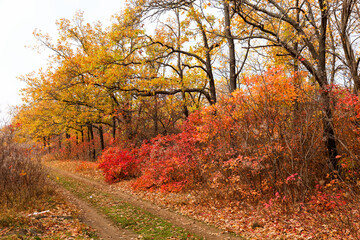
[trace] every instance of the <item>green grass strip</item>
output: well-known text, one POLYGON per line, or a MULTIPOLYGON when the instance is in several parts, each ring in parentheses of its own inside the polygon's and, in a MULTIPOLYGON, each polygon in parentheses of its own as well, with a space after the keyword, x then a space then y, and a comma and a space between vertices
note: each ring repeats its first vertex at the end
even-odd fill
POLYGON ((203 239, 191 233, 180 227, 176 227, 171 223, 154 215, 149 212, 137 207, 131 205, 123 201, 119 198, 111 194, 105 192, 97 188, 64 176, 59 176, 54 179, 64 187, 85 201, 89 202, 116 223, 123 228, 129 229, 142 236, 142 239, 203 239))

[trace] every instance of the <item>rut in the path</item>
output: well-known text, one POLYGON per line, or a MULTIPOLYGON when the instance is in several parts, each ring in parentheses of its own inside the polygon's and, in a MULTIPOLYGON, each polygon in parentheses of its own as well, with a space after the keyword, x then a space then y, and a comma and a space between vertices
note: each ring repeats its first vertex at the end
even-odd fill
POLYGON ((95 209, 85 202, 74 196, 71 192, 61 187, 57 190, 66 200, 76 206, 76 208, 80 210, 80 219, 86 224, 96 230, 97 234, 100 238, 105 240, 124 239, 129 240, 134 239, 138 239, 138 235, 131 231, 126 229, 121 229, 117 227, 109 220, 102 215, 98 213, 95 209))
POLYGON ((244 238, 237 237, 230 234, 214 227, 208 225, 191 219, 187 217, 183 216, 171 211, 161 208, 155 205, 145 201, 143 201, 125 193, 116 190, 108 185, 85 178, 72 173, 57 169, 53 169, 61 175, 63 175, 72 178, 103 190, 120 198, 131 205, 138 207, 147 211, 175 225, 204 238, 204 239, 213 240, 222 239, 239 240, 244 238))

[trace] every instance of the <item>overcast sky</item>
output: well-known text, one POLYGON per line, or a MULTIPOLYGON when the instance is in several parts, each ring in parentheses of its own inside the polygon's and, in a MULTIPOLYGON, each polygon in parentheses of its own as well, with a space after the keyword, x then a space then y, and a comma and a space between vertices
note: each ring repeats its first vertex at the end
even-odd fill
POLYGON ((79 9, 84 11, 84 15, 85 21, 92 23, 99 20, 105 25, 109 24, 112 15, 119 12, 125 6, 125 0, 0 0, 0 24, 1 22, 0 48, 0 119, 8 118, 7 114, 9 106, 21 104, 21 97, 19 94, 19 90, 26 85, 16 78, 18 77, 37 70, 41 67, 46 67, 46 61, 48 53, 39 54, 38 52, 26 46, 33 46, 37 44, 33 34, 34 29, 39 29, 44 33, 49 33, 55 40, 57 32, 56 20, 63 18, 71 19, 79 9))

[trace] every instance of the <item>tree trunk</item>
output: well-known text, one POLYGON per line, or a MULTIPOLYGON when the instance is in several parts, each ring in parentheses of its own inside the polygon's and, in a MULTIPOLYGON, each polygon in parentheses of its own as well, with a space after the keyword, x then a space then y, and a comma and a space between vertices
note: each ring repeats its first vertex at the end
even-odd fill
POLYGON ((103 132, 103 128, 101 124, 98 129, 99 131, 99 136, 100 140, 101 150, 104 150, 105 148, 104 137, 103 132))
POLYGON ((328 152, 329 162, 329 166, 331 170, 334 170, 339 171, 340 169, 338 162, 339 159, 337 158, 338 154, 336 141, 335 138, 335 133, 333 125, 333 119, 331 105, 330 100, 330 96, 328 91, 323 91, 321 95, 323 103, 324 111, 323 123, 324 129, 325 144, 328 152))
MULTIPOLYGON (((354 94, 357 94, 360 89, 360 77, 358 71, 358 61, 356 58, 352 43, 348 31, 351 26, 349 26, 349 21, 351 21, 351 14, 355 5, 356 1, 348 0, 343 0, 342 4, 341 19, 340 23, 337 23, 341 26, 338 26, 345 57, 354 85, 354 89, 353 90, 354 94)), ((335 17, 336 19, 336 14, 335 17)))
POLYGON ((329 4, 324 0, 320 0, 319 5, 321 9, 321 22, 319 42, 319 52, 318 65, 317 80, 322 90, 321 96, 323 104, 324 112, 323 122, 324 128, 324 134, 326 147, 328 152, 328 156, 329 166, 331 170, 339 170, 338 160, 337 155, 338 155, 337 146, 335 138, 335 133, 333 123, 332 109, 331 109, 329 88, 326 69, 326 37, 327 27, 329 19, 329 12, 327 4, 329 4))
POLYGON ((49 135, 48 140, 48 151, 50 154, 52 149, 51 146, 51 138, 49 135))
POLYGON ((129 102, 126 103, 124 109, 123 108, 124 114, 125 128, 125 134, 127 139, 130 140, 133 138, 132 120, 131 103, 129 99, 129 102))
MULTIPOLYGON (((182 88, 184 89, 184 74, 183 67, 181 61, 181 52, 180 54, 181 46, 181 29, 180 14, 178 9, 177 8, 176 13, 178 27, 177 31, 178 29, 177 35, 178 33, 177 40, 177 49, 179 50, 178 55, 177 62, 178 72, 181 83, 182 88)), ((183 106, 183 112, 185 116, 186 120, 187 119, 189 115, 189 111, 187 107, 186 95, 184 91, 182 92, 183 106)))
POLYGON ((71 136, 70 135, 67 131, 65 134, 66 140, 66 149, 69 154, 71 150, 71 144, 70 140, 69 140, 71 136))
POLYGON ((116 129, 117 125, 116 123, 116 119, 115 115, 112 119, 112 136, 114 141, 116 137, 116 129))
POLYGON ((154 112, 153 116, 154 132, 154 136, 157 136, 159 132, 158 121, 158 100, 157 96, 154 96, 154 112))
POLYGON ((213 48, 214 47, 210 47, 209 44, 208 39, 206 34, 206 30, 204 29, 200 19, 197 18, 196 20, 199 26, 202 36, 202 38, 205 50, 205 63, 206 73, 208 77, 209 82, 210 102, 211 105, 215 104, 217 101, 216 91, 214 75, 213 74, 211 58, 211 52, 213 48))
POLYGON ((96 152, 94 144, 94 135, 93 128, 92 124, 89 124, 88 127, 89 144, 89 155, 90 159, 95 160, 96 156, 96 152))
POLYGON ((231 92, 235 91, 237 87, 236 66, 235 49, 235 44, 233 36, 232 38, 231 28, 230 7, 228 0, 223 0, 223 4, 225 23, 225 35, 227 39, 228 44, 229 58, 229 74, 230 74, 229 78, 230 92, 231 92))
POLYGON ((85 140, 84 137, 84 133, 82 128, 81 130, 81 140, 83 144, 85 140))
POLYGON ((62 147, 61 138, 61 133, 58 137, 58 141, 59 149, 63 148, 62 147))

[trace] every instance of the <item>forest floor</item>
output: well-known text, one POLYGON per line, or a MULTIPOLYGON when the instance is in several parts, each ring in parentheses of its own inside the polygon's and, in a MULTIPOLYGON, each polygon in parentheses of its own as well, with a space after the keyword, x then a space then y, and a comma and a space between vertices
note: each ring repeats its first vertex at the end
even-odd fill
MULTIPOLYGON (((359 225, 359 217, 358 204, 347 205, 346 212, 332 211, 317 212, 306 209, 288 215, 284 209, 278 208, 267 209, 263 206, 251 206, 235 202, 219 202, 210 198, 200 202, 193 192, 181 193, 169 193, 134 191, 130 188, 131 180, 109 185, 104 182, 102 174, 96 167, 95 163, 76 161, 53 161, 45 163, 52 166, 54 179, 80 201, 113 221, 119 227, 127 230, 137 239, 358 239, 359 225)), ((90 224, 94 229, 98 228, 90 224)))
MULTIPOLYGON (((36 239, 34 240, 44 239, 99 239, 95 229, 86 224, 83 219, 82 211, 78 211, 80 209, 66 198, 70 195, 61 190, 59 190, 46 197, 40 197, 35 204, 29 204, 32 206, 25 209, 16 209, 12 207, 0 209, 0 239, 5 240, 26 239, 36 239)), ((88 219, 98 218, 95 215, 88 219)))

